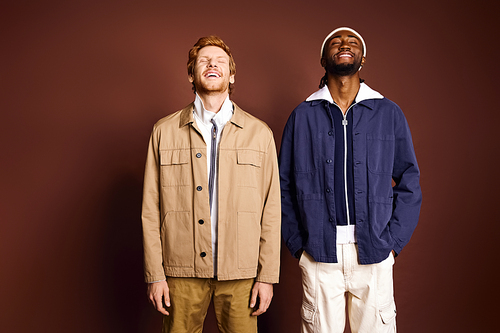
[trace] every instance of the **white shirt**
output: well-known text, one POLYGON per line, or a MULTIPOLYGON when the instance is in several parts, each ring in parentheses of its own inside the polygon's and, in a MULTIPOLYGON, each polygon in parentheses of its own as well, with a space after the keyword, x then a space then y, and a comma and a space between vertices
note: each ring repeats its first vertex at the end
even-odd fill
POLYGON ((220 110, 216 113, 206 110, 200 97, 196 94, 193 113, 194 113, 194 118, 206 144, 207 150, 207 176, 210 177, 212 145, 211 143, 212 137, 212 131, 213 125, 212 120, 214 121, 217 127, 216 144, 217 149, 214 153, 216 154, 215 158, 214 187, 213 186, 211 213, 211 230, 212 252, 214 267, 214 274, 217 275, 217 266, 218 214, 218 158, 218 149, 222 132, 225 125, 232 117, 233 113, 233 105, 228 96, 223 103, 220 110))

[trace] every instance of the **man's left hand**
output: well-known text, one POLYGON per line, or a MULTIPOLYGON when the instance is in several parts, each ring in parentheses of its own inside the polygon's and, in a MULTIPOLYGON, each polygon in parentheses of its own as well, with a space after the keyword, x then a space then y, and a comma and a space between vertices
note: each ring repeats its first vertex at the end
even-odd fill
POLYGON ((257 302, 257 298, 259 298, 259 305, 258 309, 253 312, 251 316, 258 316, 267 311, 272 299, 273 295, 273 285, 268 283, 260 282, 255 282, 253 287, 252 292, 250 303, 250 307, 253 308, 255 307, 257 302))

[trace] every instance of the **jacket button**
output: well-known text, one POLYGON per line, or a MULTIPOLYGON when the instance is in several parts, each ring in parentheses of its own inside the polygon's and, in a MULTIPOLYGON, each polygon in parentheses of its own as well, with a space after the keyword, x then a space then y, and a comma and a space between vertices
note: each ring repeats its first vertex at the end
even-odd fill
POLYGON ((327 163, 329 164, 333 162, 332 161, 331 159, 327 159, 326 162, 327 163))
POLYGON ((201 225, 204 224, 204 220, 202 219, 201 219, 197 222, 201 225))
POLYGON ((202 186, 197 186, 196 190, 197 188, 197 191, 202 191, 202 186))
POLYGON ((329 218, 329 221, 332 222, 335 220, 333 218, 329 218))
POLYGON ((206 253, 205 252, 201 252, 200 256, 203 258, 206 257, 206 253))
POLYGON ((328 134, 330 136, 334 135, 333 134, 333 131, 329 131, 328 134))
POLYGON ((329 189, 328 187, 326 190, 327 193, 330 193, 331 191, 330 187, 329 189))
POLYGON ((201 153, 197 153, 196 156, 197 158, 201 158, 202 156, 202 154, 201 153))

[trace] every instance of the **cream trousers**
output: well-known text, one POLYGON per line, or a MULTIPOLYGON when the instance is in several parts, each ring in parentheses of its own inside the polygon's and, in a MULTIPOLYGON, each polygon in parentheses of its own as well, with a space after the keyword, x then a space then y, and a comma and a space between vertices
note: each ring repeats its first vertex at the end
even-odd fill
POLYGON ((337 253, 338 263, 318 263, 311 256, 304 252, 301 257, 299 263, 302 273, 303 297, 301 313, 303 333, 344 333, 346 316, 346 299, 347 301, 347 312, 352 333, 396 333, 396 311, 393 293, 393 271, 394 257, 392 252, 387 259, 379 263, 370 265, 358 265, 358 249, 356 244, 337 245, 337 253))

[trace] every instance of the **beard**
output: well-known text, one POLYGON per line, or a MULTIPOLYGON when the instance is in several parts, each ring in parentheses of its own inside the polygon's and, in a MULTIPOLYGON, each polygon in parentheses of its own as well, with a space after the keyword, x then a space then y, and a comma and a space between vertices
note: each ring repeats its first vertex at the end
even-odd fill
POLYGON ((353 61, 355 62, 351 64, 337 64, 332 58, 328 58, 327 63, 325 68, 328 73, 333 76, 350 76, 354 75, 358 71, 361 66, 361 59, 353 61))
POLYGON ((196 81, 192 83, 195 87, 197 92, 201 92, 200 93, 209 95, 210 94, 215 94, 222 93, 229 89, 229 80, 224 80, 220 82, 216 83, 209 83, 209 84, 195 80, 196 81))

